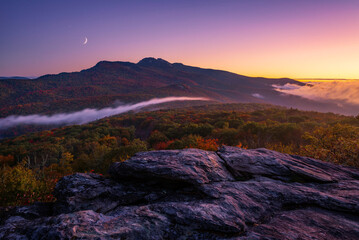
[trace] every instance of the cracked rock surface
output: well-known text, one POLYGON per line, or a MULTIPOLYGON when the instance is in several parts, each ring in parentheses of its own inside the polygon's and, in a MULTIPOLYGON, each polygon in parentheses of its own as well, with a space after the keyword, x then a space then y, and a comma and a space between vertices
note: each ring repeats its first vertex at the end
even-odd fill
POLYGON ((139 153, 125 162, 113 164, 109 170, 110 178, 94 174, 85 174, 79 173, 61 178, 55 189, 56 203, 39 203, 29 206, 0 210, 0 239, 233 239, 326 239, 359 240, 359 169, 340 166, 309 158, 284 154, 264 149, 247 150, 234 147, 222 147, 217 153, 195 149, 156 151, 139 153))

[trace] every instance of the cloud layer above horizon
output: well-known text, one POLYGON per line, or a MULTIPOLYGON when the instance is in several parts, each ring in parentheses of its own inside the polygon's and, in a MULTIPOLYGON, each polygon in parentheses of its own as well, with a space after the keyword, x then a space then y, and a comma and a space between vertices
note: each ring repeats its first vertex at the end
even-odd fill
POLYGON ((23 116, 15 115, 9 116, 5 118, 0 119, 0 129, 5 129, 13 127, 19 125, 60 125, 79 124, 83 124, 100 119, 106 117, 127 112, 133 110, 138 110, 142 108, 147 106, 170 102, 177 101, 206 101, 211 99, 206 98, 196 97, 168 97, 164 98, 156 98, 146 101, 140 102, 135 104, 131 104, 121 105, 113 108, 111 107, 100 109, 85 109, 80 111, 69 113, 62 113, 51 115, 42 115, 36 114, 23 116))
POLYGON ((342 80, 340 81, 310 83, 304 86, 301 86, 293 84, 277 85, 272 85, 276 90, 283 93, 288 94, 294 95, 313 100, 320 101, 328 101, 335 102, 340 105, 341 103, 345 103, 355 105, 359 105, 359 80, 355 80, 347 81, 342 80))

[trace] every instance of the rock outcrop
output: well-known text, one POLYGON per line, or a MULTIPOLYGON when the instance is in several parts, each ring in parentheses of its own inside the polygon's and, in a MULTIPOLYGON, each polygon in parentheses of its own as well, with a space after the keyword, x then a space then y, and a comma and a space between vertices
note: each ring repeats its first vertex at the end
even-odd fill
POLYGON ((94 174, 76 174, 62 178, 54 189, 57 201, 53 203, 40 203, 1 212, 0 239, 233 239, 346 239, 350 240, 359 239, 359 169, 336 165, 309 158, 283 154, 265 149, 246 150, 233 147, 222 147, 217 153, 194 149, 145 152, 139 153, 127 161, 113 164, 109 171, 110 178, 94 174))

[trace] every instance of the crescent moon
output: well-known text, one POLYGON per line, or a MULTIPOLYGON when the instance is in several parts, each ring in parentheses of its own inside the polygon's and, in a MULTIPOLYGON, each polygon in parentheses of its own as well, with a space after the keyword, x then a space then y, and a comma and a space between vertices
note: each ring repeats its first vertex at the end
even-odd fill
POLYGON ((85 39, 85 40, 83 44, 83 45, 87 44, 88 40, 86 36, 85 39))

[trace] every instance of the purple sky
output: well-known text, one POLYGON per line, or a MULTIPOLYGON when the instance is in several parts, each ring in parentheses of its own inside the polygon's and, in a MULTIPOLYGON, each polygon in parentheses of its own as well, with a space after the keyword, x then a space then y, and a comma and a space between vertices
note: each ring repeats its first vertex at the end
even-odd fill
POLYGON ((87 0, 48 0, 44 1, 28 0, 1 0, 0 5, 0 76, 37 76, 49 73, 76 71, 93 66, 100 60, 127 61, 136 62, 146 56, 160 57, 171 62, 183 62, 184 64, 228 70, 242 74, 254 76, 283 77, 304 77, 359 78, 358 64, 359 60, 359 0, 249 0, 223 1, 215 0, 169 1, 145 0, 141 1, 87 0), (86 36, 89 43, 83 45, 86 36))

